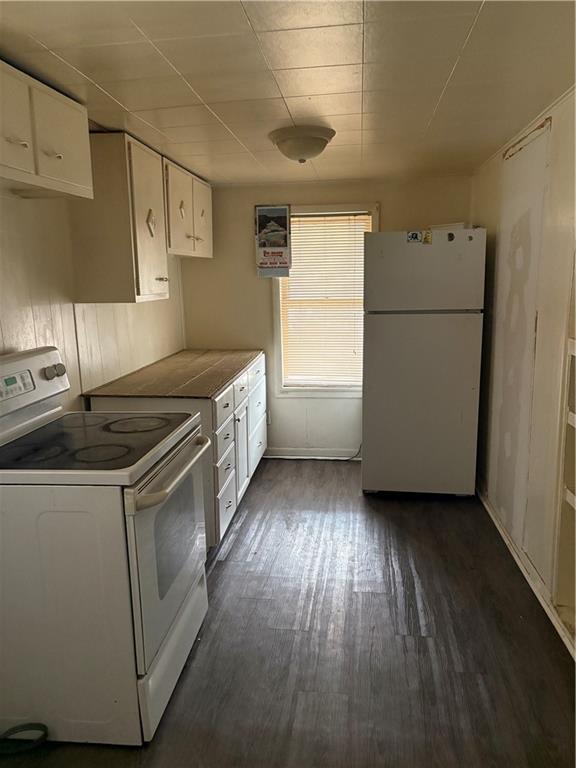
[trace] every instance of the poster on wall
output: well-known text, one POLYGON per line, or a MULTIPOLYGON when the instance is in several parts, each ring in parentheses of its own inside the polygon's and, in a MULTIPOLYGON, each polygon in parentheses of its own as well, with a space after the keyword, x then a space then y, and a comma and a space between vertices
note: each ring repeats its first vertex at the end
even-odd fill
POLYGON ((283 277, 288 276, 291 265, 290 226, 290 205, 274 206, 262 206, 255 206, 255 236, 257 272, 259 277, 283 277))

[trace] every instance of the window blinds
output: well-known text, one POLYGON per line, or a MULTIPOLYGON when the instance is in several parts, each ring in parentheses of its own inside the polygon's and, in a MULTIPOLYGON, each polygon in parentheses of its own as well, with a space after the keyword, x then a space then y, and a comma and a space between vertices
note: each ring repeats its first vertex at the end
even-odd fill
POLYGON ((368 211, 336 214, 304 214, 291 216, 292 267, 289 277, 280 279, 280 311, 282 350, 283 384, 289 387, 338 387, 361 386, 362 377, 363 310, 363 253, 364 233, 371 231, 372 216, 368 211))

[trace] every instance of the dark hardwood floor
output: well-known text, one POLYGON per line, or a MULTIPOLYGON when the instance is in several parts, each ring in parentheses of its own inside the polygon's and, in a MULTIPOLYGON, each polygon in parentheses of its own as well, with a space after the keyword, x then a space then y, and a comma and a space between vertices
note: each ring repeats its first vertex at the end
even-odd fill
POLYGON ((210 607, 207 619, 152 744, 140 749, 48 744, 36 753, 8 760, 17 768, 321 768, 574 768, 574 669, 572 660, 477 499, 364 497, 359 490, 359 463, 264 460, 255 476, 209 578, 210 607))

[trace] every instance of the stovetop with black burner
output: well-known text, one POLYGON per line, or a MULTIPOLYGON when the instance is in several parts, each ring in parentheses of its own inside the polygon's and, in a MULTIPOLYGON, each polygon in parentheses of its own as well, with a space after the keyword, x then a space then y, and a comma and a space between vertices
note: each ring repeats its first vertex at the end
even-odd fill
POLYGON ((173 413, 71 412, 5 445, 0 447, 0 470, 113 470, 131 467, 191 416, 186 413, 173 413))

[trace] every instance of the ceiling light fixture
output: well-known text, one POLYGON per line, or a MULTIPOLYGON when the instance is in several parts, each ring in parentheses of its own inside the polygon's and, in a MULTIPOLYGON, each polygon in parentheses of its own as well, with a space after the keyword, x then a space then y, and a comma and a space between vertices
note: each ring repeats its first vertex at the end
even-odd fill
POLYGON ((306 125, 281 128, 271 132, 268 137, 285 157, 303 163, 317 156, 324 150, 336 133, 333 129, 322 126, 312 126, 306 125))

